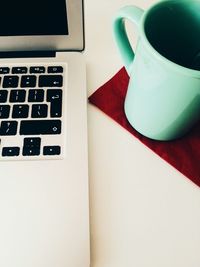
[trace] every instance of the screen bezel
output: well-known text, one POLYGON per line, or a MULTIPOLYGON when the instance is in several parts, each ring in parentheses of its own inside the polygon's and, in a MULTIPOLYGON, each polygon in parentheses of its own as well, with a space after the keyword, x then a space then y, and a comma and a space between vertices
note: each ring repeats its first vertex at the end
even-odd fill
POLYGON ((0 52, 19 51, 82 51, 84 48, 84 27, 83 0, 66 0, 67 15, 68 29, 69 35, 48 35, 36 36, 38 35, 30 36, 0 36, 0 52))

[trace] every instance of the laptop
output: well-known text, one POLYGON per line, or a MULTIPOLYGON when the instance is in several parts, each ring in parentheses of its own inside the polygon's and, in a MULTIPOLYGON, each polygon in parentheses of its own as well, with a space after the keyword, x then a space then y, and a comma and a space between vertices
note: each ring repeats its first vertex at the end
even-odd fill
POLYGON ((0 267, 84 267, 89 266, 89 216, 88 193, 87 146, 86 85, 85 65, 81 51, 84 51, 84 43, 83 4, 82 0, 7 0, 1 1, 0 30, 0 267))

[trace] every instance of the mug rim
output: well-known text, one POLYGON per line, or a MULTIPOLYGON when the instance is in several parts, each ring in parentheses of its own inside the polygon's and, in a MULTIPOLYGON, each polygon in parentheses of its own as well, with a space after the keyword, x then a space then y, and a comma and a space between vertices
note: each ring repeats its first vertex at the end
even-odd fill
MULTIPOLYGON (((144 11, 143 15, 141 19, 140 28, 140 36, 143 40, 144 43, 151 53, 153 55, 157 58, 156 59, 162 62, 170 67, 172 67, 183 74, 191 76, 198 78, 200 78, 200 70, 190 69, 192 68, 185 67, 179 64, 172 61, 158 52, 152 45, 148 39, 145 32, 145 22, 150 12, 157 6, 163 5, 165 3, 170 2, 174 2, 178 3, 182 2, 186 2, 190 1, 191 3, 191 0, 160 0, 160 1, 152 5, 145 11, 144 11)), ((198 2, 200 5, 200 1, 198 0, 193 0, 193 2, 198 2)))

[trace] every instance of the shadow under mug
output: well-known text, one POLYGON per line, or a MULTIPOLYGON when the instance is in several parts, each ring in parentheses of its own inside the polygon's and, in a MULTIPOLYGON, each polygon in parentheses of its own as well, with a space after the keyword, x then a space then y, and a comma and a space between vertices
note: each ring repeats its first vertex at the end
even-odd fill
POLYGON ((119 10, 114 20, 113 26, 114 36, 127 71, 130 77, 128 89, 125 101, 125 113, 130 124, 139 132, 145 136, 157 140, 170 140, 178 138, 182 136, 190 130, 200 119, 200 17, 200 1, 196 0, 164 0, 155 4, 145 11, 135 6, 126 6, 119 10), (125 23, 126 20, 133 22, 136 26, 139 32, 139 36, 137 44, 136 52, 134 53, 127 34, 125 23))

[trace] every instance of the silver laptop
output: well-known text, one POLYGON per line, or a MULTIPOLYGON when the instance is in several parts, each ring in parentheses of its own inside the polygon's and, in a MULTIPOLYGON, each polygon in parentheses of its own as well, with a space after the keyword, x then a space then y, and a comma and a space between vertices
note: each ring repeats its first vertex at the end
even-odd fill
POLYGON ((85 65, 81 53, 84 48, 83 6, 82 0, 8 0, 1 1, 0 28, 0 267, 84 267, 89 266, 89 236, 87 150, 86 102, 86 88, 85 65))

